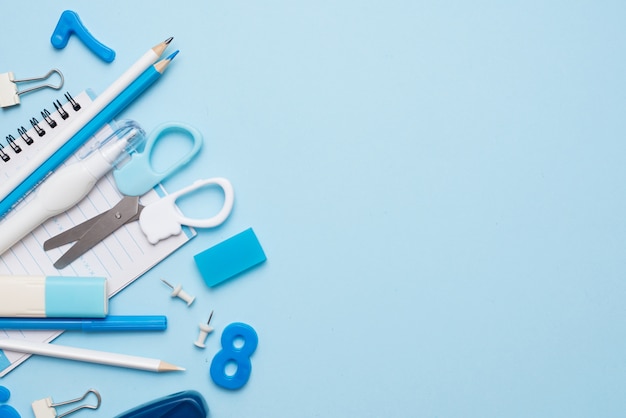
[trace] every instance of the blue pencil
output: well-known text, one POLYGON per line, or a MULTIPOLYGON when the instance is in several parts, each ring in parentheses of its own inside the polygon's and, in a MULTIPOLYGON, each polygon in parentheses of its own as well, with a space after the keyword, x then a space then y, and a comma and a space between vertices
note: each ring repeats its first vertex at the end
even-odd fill
POLYGON ((60 166, 106 124, 113 119, 161 76, 173 58, 177 55, 178 50, 166 58, 154 64, 147 69, 100 112, 93 118, 29 176, 0 202, 0 216, 4 216, 52 172, 60 166))

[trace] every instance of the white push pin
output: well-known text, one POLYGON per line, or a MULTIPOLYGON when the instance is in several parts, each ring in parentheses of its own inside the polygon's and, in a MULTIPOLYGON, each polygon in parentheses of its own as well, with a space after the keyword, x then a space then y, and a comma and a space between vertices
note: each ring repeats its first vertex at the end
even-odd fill
POLYGON ((209 325, 213 315, 213 311, 212 311, 206 324, 200 323, 199 325, 200 331, 197 340, 193 344, 200 348, 205 348, 205 344, 204 344, 209 333, 215 330, 211 327, 209 325))
POLYGON ((190 295, 182 289, 182 285, 180 285, 180 284, 175 287, 170 284, 170 283, 163 279, 161 279, 161 281, 173 290, 171 294, 171 297, 178 297, 185 301, 189 307, 192 304, 195 299, 195 297, 190 295))

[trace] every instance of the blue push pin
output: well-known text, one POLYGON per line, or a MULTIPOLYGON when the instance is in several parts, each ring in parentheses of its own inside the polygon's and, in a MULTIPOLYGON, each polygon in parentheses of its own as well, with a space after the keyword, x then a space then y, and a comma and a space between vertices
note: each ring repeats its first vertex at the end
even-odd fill
MULTIPOLYGON (((21 418, 20 414, 12 407, 8 405, 0 405, 0 418, 21 418)), ((10 397, 10 393, 9 389, 3 386, 0 386, 0 403, 4 403, 8 401, 10 397)))
POLYGON ((90 33, 82 23, 77 13, 71 10, 67 10, 62 13, 55 29, 51 37, 51 44, 57 49, 63 49, 67 44, 72 34, 75 34, 87 47, 90 50, 100 58, 106 62, 112 62, 115 58, 115 51, 101 43, 90 33))

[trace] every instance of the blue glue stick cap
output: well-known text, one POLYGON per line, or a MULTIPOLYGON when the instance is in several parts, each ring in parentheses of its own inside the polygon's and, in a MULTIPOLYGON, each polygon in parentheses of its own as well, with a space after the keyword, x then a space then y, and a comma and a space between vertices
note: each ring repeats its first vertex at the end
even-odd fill
POLYGON ((71 277, 50 276, 46 278, 45 299, 46 317, 79 317, 92 318, 105 317, 108 312, 108 303, 106 283, 106 279, 102 277, 87 277, 83 278, 71 277))
POLYGON ((250 228, 194 256, 195 262, 206 284, 210 287, 215 286, 248 270, 266 260, 266 256, 252 228, 250 228))

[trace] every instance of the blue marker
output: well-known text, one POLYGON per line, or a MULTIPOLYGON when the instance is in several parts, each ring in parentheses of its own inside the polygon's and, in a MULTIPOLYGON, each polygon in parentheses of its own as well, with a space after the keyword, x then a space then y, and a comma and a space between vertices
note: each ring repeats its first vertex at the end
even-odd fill
POLYGON ((159 315, 149 316, 115 316, 111 315, 104 318, 89 319, 77 318, 0 318, 0 329, 37 330, 78 330, 86 332, 127 331, 161 331, 167 329, 167 320, 166 316, 159 315))

